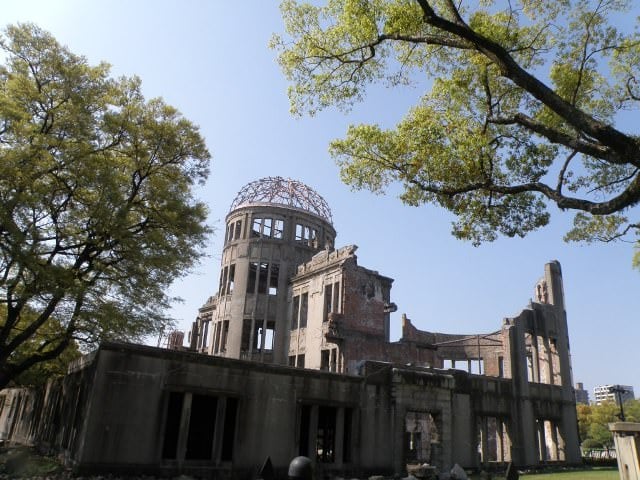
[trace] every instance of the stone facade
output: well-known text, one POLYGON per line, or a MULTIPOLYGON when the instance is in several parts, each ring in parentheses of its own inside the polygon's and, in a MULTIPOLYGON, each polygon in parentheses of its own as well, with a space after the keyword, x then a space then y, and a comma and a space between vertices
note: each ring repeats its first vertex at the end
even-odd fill
POLYGON ((12 389, 0 393, 0 440, 44 445, 63 454, 79 471, 118 470, 170 475, 187 472, 214 478, 252 478, 268 456, 282 478, 289 461, 296 455, 310 456, 319 475, 405 474, 407 464, 429 464, 446 472, 455 464, 474 469, 498 468, 510 462, 523 467, 550 463, 576 464, 581 462, 561 268, 557 261, 549 262, 534 289, 534 300, 516 317, 504 319, 494 332, 457 334, 421 331, 403 314, 401 339, 390 342, 390 314, 397 309, 391 300, 392 279, 357 264, 356 245, 334 248, 336 234, 326 202, 313 191, 297 182, 277 178, 251 183, 238 194, 228 215, 218 291, 202 306, 190 332, 188 351, 105 343, 94 354, 73 365, 67 378, 49 383, 46 393, 12 389))
POLYGON ((404 475, 407 463, 428 463, 445 472, 455 464, 474 469, 500 468, 510 461, 520 466, 557 462, 577 464, 580 460, 575 434, 576 427, 567 411, 574 404, 563 401, 562 386, 516 382, 511 379, 474 375, 458 370, 447 370, 364 361, 355 376, 255 362, 145 346, 113 343, 103 345, 94 353, 73 366, 69 376, 49 383, 45 393, 10 388, 1 392, 0 431, 8 441, 39 444, 61 454, 77 472, 145 473, 166 476, 184 473, 211 478, 253 479, 266 458, 270 456, 279 478, 284 478, 289 461, 298 454, 313 458, 318 478, 328 475, 364 477, 371 474, 404 475))

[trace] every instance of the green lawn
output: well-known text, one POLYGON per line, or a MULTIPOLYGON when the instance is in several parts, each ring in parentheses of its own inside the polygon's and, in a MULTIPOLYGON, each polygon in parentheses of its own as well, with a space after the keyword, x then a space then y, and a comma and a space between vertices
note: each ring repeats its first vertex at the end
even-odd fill
POLYGON ((528 478, 539 480, 583 480, 619 480, 619 474, 617 469, 612 468, 601 469, 597 469, 582 471, 576 471, 553 473, 548 473, 525 475, 520 476, 523 478, 530 479, 528 478))
MULTIPOLYGON (((619 474, 616 468, 595 468, 590 470, 550 473, 528 474, 524 474, 520 476, 521 479, 542 480, 619 480, 619 474)), ((492 477, 496 480, 502 480, 504 477, 492 477)), ((475 479, 479 477, 469 477, 475 479)))

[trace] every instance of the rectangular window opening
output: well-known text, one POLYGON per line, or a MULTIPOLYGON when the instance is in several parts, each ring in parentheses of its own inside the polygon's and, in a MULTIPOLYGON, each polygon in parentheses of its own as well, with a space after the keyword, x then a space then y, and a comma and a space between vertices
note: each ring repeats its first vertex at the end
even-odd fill
POLYGON ((214 341, 213 345, 214 349, 214 353, 218 353, 220 349, 220 343, 221 323, 217 322, 214 327, 214 341))
POLYGON ((324 299, 325 305, 323 321, 327 322, 329 317, 329 313, 333 312, 333 307, 332 303, 333 299, 332 284, 327 284, 329 285, 325 285, 324 292, 324 299))
POLYGON ((299 328, 305 328, 307 325, 308 303, 308 293, 303 293, 301 297, 300 315, 299 322, 299 328))
POLYGON ((311 405, 301 405, 300 410, 300 418, 299 441, 299 455, 304 456, 309 456, 309 441, 310 431, 311 409, 311 405))
POLYGON ((272 219, 268 218, 265 218, 263 222, 263 228, 262 233, 264 237, 271 237, 272 229, 272 219))
POLYGON ((228 295, 232 294, 234 287, 235 268, 235 264, 233 264, 229 266, 228 282, 227 285, 226 294, 228 295))
POLYGON ((298 328, 298 321, 300 302, 300 296, 297 295, 293 297, 292 307, 291 320, 291 330, 294 330, 298 328))
POLYGON ((169 459, 177 459, 177 452, 178 438, 180 430, 180 424, 182 412, 184 396, 184 392, 170 392, 169 395, 164 438, 162 454, 162 458, 169 459))
POLYGON ((267 321, 267 327, 264 332, 264 349, 268 351, 272 351, 274 346, 275 332, 275 321, 267 321))
POLYGON ((270 276, 269 285, 269 295, 277 295, 278 290, 279 270, 279 264, 271 264, 270 276))
POLYGON ((259 267, 258 292, 258 293, 262 294, 266 294, 268 290, 267 286, 268 284, 268 273, 269 263, 260 262, 259 267))
POLYGON ((316 457, 318 462, 327 463, 335 463, 335 442, 336 420, 336 407, 330 407, 320 406, 318 409, 318 422, 316 442, 316 457))
POLYGON ((236 239, 236 240, 241 238, 242 222, 243 221, 239 220, 235 223, 235 230, 234 239, 236 239))
POLYGON ((256 282, 256 278, 258 269, 258 262, 249 262, 249 268, 246 293, 251 293, 251 294, 255 293, 256 282))
POLYGON ((261 236, 261 232, 262 218, 254 218, 253 220, 251 236, 254 237, 259 237, 261 236))
POLYGON ((204 322, 203 330, 202 328, 203 333, 200 347, 203 349, 207 347, 208 332, 209 326, 210 321, 208 321, 204 322))
POLYGON ((321 364, 320 369, 323 370, 327 371, 329 370, 330 356, 330 351, 328 350, 322 350, 321 353, 321 364))
POLYGON ((349 408, 344 408, 344 418, 343 441, 343 463, 350 463, 352 458, 351 448, 352 438, 353 409, 349 408))
POLYGON ((279 220, 277 218, 274 222, 274 225, 273 238, 279 239, 283 239, 284 224, 283 220, 279 220))
POLYGON ((251 319, 243 319, 243 327, 241 341, 241 350, 245 352, 249 351, 251 335, 251 326, 252 322, 251 319))
POLYGON ((263 346, 264 336, 264 330, 262 326, 262 321, 257 321, 254 327, 253 342, 253 350, 262 350, 263 346))
POLYGON ((219 284, 219 293, 221 296, 224 288, 224 269, 223 267, 220 271, 219 284))
POLYGON ((333 292, 332 311, 337 313, 341 311, 340 308, 340 284, 339 282, 335 282, 333 286, 333 292))
POLYGON ((223 323, 221 339, 220 346, 220 351, 222 352, 226 352, 226 347, 229 328, 229 320, 224 320, 223 323))
POLYGON ((198 395, 194 394, 192 398, 191 411, 185 459, 190 460, 210 460, 212 456, 213 443, 217 408, 217 398, 204 395, 198 395))
POLYGON ((295 240, 299 242, 302 242, 303 240, 303 226, 300 224, 296 224, 295 235, 295 240))
POLYGON ((226 398, 226 404, 223 437, 221 456, 221 461, 233 461, 233 454, 235 439, 236 420, 238 407, 238 400, 234 398, 226 398))

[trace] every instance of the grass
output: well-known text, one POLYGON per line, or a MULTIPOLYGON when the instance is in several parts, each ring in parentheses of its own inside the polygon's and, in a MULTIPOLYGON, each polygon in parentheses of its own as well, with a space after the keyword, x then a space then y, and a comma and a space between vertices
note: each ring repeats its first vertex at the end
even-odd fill
POLYGON ((523 478, 530 479, 528 478, 539 480, 589 480, 617 480, 620 478, 617 468, 595 468, 590 470, 549 473, 545 473, 526 475, 520 476, 523 478))
MULTIPOLYGON (((540 473, 521 474, 519 478, 527 480, 531 479, 532 480, 619 480, 619 475, 618 470, 614 467, 597 467, 589 470, 577 470, 560 472, 540 473)), ((493 480, 503 480, 504 477, 500 476, 493 476, 493 480)), ((474 480, 481 477, 473 476, 469 479, 474 480)))

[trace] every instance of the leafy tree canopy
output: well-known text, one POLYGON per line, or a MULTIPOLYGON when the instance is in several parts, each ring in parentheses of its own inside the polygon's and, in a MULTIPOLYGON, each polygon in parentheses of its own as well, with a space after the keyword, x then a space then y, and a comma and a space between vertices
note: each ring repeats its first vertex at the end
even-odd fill
POLYGON ((48 33, 31 24, 8 26, 0 40, 4 60, 0 73, 0 229, 0 388, 33 365, 58 357, 74 342, 87 346, 104 339, 135 340, 163 329, 171 322, 164 312, 170 301, 165 292, 171 281, 185 273, 200 256, 209 228, 204 224, 207 208, 193 197, 193 187, 206 180, 210 155, 197 127, 160 99, 144 100, 139 78, 110 78, 108 64, 89 65, 85 58, 73 54, 48 33))
POLYGON ((612 240, 639 233, 640 226, 634 210, 640 199, 640 140, 636 132, 627 132, 616 126, 622 111, 636 109, 640 100, 640 38, 637 32, 616 28, 634 3, 626 0, 459 0, 328 0, 324 6, 286 0, 281 5, 287 35, 273 37, 283 71, 292 84, 289 91, 293 113, 313 113, 330 105, 345 109, 362 100, 370 83, 379 82, 400 87, 426 75, 432 87, 393 129, 385 129, 375 124, 351 126, 343 139, 334 141, 329 148, 340 167, 342 180, 354 188, 381 193, 391 182, 403 185, 401 200, 409 205, 436 204, 457 215, 452 234, 475 244, 496 239, 498 235, 522 236, 549 223, 549 204, 575 212, 573 228, 566 234, 566 240, 612 240))
MULTIPOLYGON (((582 442, 582 446, 586 448, 610 448, 614 446, 613 436, 607 424, 620 421, 620 407, 614 402, 605 402, 599 405, 577 405, 577 414, 580 437, 582 442)), ((628 400, 623 405, 626 421, 635 422, 640 421, 640 400, 628 400)))

